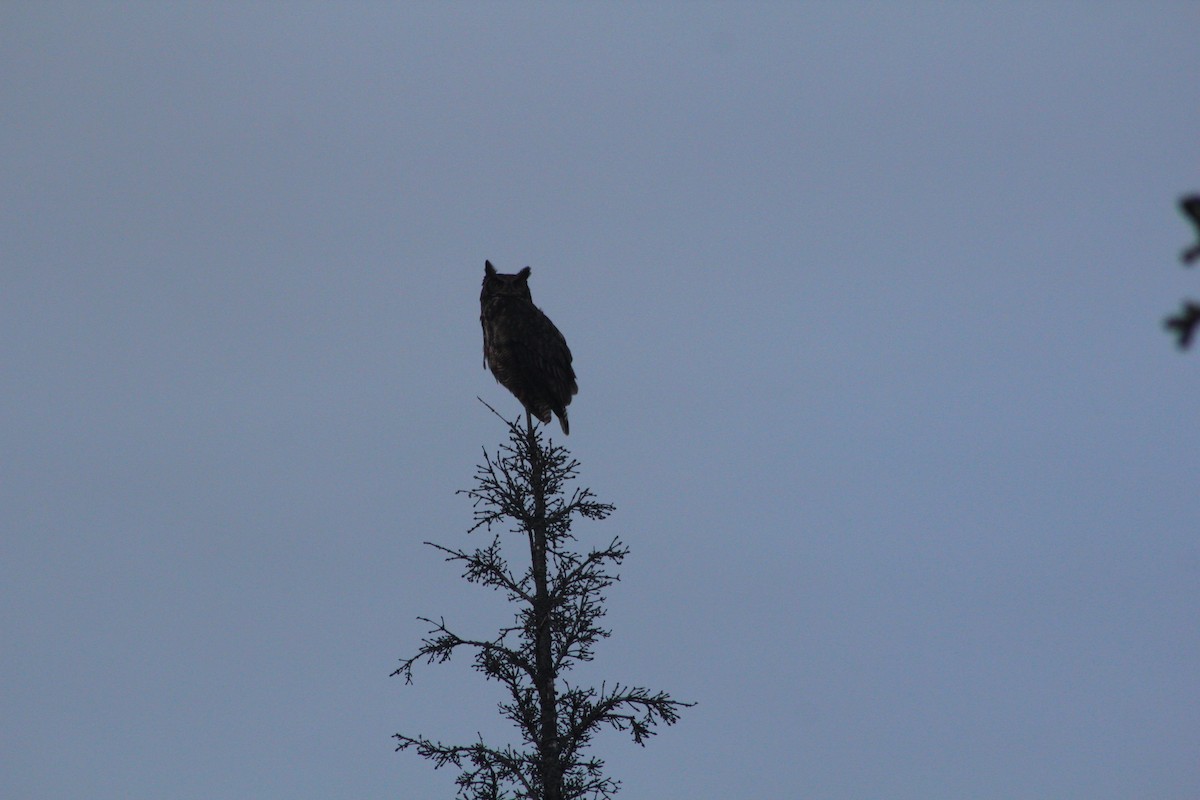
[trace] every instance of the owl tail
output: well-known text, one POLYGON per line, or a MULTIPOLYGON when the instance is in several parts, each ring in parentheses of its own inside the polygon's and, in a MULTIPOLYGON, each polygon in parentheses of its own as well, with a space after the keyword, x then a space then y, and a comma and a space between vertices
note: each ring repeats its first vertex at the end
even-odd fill
POLYGON ((556 410, 555 413, 559 420, 564 435, 569 435, 569 425, 567 411, 564 409, 560 410, 556 410))

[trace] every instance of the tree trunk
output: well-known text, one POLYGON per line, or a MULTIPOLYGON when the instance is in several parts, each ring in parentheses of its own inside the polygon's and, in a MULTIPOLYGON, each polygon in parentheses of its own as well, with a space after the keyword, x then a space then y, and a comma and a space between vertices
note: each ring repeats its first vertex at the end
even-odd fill
POLYGON ((529 444, 532 466, 531 474, 534 499, 534 524, 530 534, 531 560, 535 583, 534 622, 536 629, 535 662, 535 684, 539 699, 540 719, 540 735, 538 745, 542 771, 543 800, 562 800, 562 782, 557 725, 556 677, 553 670, 552 653, 551 599, 549 595, 547 572, 546 502, 544 485, 543 458, 534 438, 531 420, 527 417, 529 444))

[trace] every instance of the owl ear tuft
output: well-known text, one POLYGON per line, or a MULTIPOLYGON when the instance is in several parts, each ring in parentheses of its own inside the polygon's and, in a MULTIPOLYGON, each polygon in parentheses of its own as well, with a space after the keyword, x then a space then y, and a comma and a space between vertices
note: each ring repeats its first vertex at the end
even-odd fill
POLYGON ((489 260, 485 260, 485 275, 492 275, 497 274, 494 267, 489 260))
POLYGON ((518 272, 518 276, 523 279, 528 279, 531 273, 531 269, 528 265, 518 272))

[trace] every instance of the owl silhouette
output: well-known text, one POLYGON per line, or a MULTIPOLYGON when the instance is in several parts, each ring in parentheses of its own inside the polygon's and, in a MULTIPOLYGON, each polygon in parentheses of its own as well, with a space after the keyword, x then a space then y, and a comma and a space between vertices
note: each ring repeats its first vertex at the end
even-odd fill
POLYGON ((485 262, 485 271, 480 298, 484 364, 501 384, 513 394, 526 410, 529 425, 529 414, 546 424, 550 422, 552 413, 558 417, 563 433, 569 435, 567 408, 578 389, 572 363, 572 355, 564 337, 550 319, 532 302, 528 281, 532 270, 528 266, 515 274, 499 274, 489 260, 485 262))

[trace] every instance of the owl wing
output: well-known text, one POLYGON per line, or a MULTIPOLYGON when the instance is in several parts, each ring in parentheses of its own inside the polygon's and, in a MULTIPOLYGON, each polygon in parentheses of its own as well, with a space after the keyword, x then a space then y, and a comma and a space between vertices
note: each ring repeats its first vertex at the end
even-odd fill
POLYGON ((573 358, 565 338, 549 318, 539 309, 532 307, 532 313, 527 315, 524 328, 516 343, 515 354, 519 362, 522 374, 540 376, 546 387, 563 406, 569 403, 572 396, 578 392, 574 371, 572 365, 573 358))
POLYGON ((483 336, 483 368, 488 369, 488 360, 489 340, 488 325, 482 313, 480 319, 483 336))

